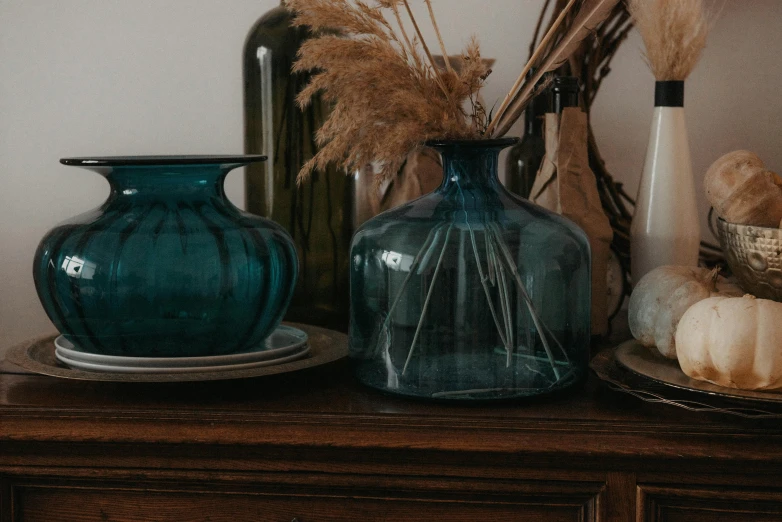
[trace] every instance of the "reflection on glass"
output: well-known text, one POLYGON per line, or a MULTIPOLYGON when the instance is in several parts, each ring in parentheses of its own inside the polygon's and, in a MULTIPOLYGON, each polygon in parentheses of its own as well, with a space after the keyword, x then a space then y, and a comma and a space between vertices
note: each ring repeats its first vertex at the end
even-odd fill
POLYGON ((80 279, 92 279, 96 268, 96 264, 85 261, 75 256, 65 256, 62 266, 62 268, 69 277, 80 279))

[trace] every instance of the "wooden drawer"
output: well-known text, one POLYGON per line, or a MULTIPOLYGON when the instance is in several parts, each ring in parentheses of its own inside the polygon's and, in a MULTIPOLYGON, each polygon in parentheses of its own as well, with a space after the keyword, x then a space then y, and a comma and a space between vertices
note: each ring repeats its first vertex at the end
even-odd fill
POLYGON ((13 521, 46 522, 166 521, 241 522, 332 522, 406 521, 434 522, 515 521, 568 522, 597 520, 602 487, 600 483, 500 483, 494 493, 487 483, 477 484, 474 490, 469 489, 470 484, 456 482, 452 484, 432 481, 429 488, 420 489, 421 481, 414 480, 409 489, 325 488, 288 488, 281 490, 267 487, 255 490, 249 487, 201 486, 178 488, 173 485, 158 484, 121 486, 90 484, 33 484, 17 485, 12 488, 13 521))
POLYGON ((782 518, 782 491, 710 487, 675 487, 639 485, 637 491, 637 518, 639 522, 741 522, 745 521, 760 522, 779 522, 782 518))

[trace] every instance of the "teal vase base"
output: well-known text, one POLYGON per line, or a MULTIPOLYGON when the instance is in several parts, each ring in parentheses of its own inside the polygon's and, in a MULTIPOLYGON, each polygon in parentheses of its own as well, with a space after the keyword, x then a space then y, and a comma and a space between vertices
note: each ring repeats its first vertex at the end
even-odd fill
MULTIPOLYGON (((586 383, 587 372, 579 370, 571 370, 557 380, 541 378, 539 383, 534 381, 523 383, 515 382, 517 373, 515 369, 503 371, 504 362, 497 363, 498 375, 505 374, 506 379, 495 377, 485 384, 490 388, 481 388, 481 382, 474 382, 466 387, 458 382, 442 379, 429 387, 423 387, 413 378, 409 382, 403 378, 393 386, 389 386, 386 369, 376 364, 353 360, 352 365, 355 376, 361 384, 388 394, 428 400, 448 402, 500 402, 525 401, 534 399, 553 398, 579 389, 586 383)), ((480 357, 473 361, 473 368, 486 368, 485 362, 480 357)), ((447 365, 449 357, 442 357, 438 362, 447 365)), ((416 368, 411 368, 412 373, 416 375, 416 368)), ((474 376, 470 379, 481 381, 474 376)))
POLYGON ((47 233, 38 245, 33 268, 34 283, 44 309, 55 327, 70 341, 89 353, 143 357, 183 357, 221 355, 246 351, 266 339, 280 323, 290 301, 297 275, 296 251, 290 236, 275 222, 243 212, 228 201, 222 184, 229 170, 265 159, 261 156, 144 156, 140 157, 74 158, 60 160, 63 164, 88 168, 106 177, 112 191, 103 206, 64 222, 47 233))

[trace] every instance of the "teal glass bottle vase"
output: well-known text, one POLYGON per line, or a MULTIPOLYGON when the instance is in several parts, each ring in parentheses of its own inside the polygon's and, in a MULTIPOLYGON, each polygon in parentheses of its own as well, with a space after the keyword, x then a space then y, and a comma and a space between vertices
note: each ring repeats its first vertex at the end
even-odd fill
POLYGON ((260 344, 278 326, 292 296, 297 270, 296 250, 288 233, 272 221, 240 211, 227 200, 223 188, 224 177, 234 168, 265 159, 261 156, 173 156, 169 157, 75 158, 60 160, 64 164, 87 168, 106 176, 112 191, 103 206, 60 224, 43 237, 35 256, 33 272, 37 292, 48 316, 64 337, 85 351, 110 355, 155 357, 200 356, 240 352, 260 344))
POLYGON ((443 155, 444 179, 437 191, 366 221, 353 238, 351 253, 351 293, 350 352, 359 381, 389 393, 434 399, 487 400, 533 397, 557 392, 581 384, 587 375, 590 337, 590 249, 585 233, 572 222, 509 193, 496 178, 499 150, 518 142, 512 138, 477 141, 445 141, 429 143, 443 155))

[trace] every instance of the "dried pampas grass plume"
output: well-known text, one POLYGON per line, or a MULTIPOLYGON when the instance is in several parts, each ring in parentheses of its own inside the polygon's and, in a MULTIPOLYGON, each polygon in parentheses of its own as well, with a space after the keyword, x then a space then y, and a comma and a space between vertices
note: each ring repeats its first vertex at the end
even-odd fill
POLYGON ((628 5, 645 45, 645 57, 657 81, 684 81, 695 67, 705 46, 710 24, 702 0, 628 0, 628 5))
MULTIPOLYGON (((479 139, 487 126, 485 112, 478 101, 478 93, 489 71, 481 57, 478 42, 472 39, 463 53, 459 68, 455 68, 447 58, 443 68, 437 66, 406 0, 287 0, 287 6, 296 13, 295 24, 310 27, 317 36, 303 43, 293 71, 314 71, 311 81, 298 96, 297 102, 304 108, 317 93, 333 105, 330 115, 315 137, 320 151, 300 170, 299 181, 307 180, 314 170, 324 170, 331 163, 351 173, 371 162, 382 165, 378 183, 395 175, 409 154, 431 139, 479 139), (406 13, 415 32, 407 33, 401 13, 406 13), (385 18, 385 12, 393 16, 396 28, 385 18), (465 107, 474 108, 469 115, 465 107)), ((426 1, 440 45, 444 50, 430 2, 426 1)))

